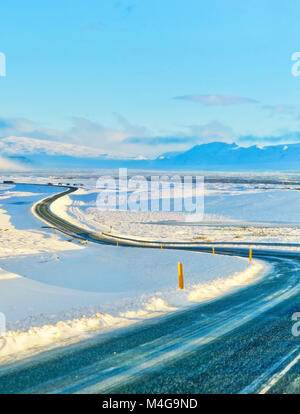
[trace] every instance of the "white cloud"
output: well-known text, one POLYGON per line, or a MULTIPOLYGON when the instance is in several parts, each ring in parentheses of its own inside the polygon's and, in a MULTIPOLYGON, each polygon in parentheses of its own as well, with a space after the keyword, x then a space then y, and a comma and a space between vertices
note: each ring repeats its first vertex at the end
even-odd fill
MULTIPOLYGON (((0 140, 9 137, 19 137, 19 147, 24 144, 24 138, 29 138, 37 141, 28 141, 29 148, 47 146, 48 150, 53 147, 58 143, 65 142, 71 145, 76 145, 82 147, 76 149, 80 152, 85 146, 86 151, 93 151, 107 153, 105 152, 115 153, 111 148, 118 147, 118 154, 122 150, 126 152, 126 147, 123 143, 125 139, 134 134, 143 134, 147 131, 144 127, 132 124, 119 114, 114 114, 120 127, 108 127, 103 125, 98 122, 81 117, 75 117, 71 118, 71 127, 65 130, 61 130, 46 128, 30 120, 19 118, 0 118, 0 140), (56 143, 52 145, 51 141, 56 143), (42 141, 48 142, 43 144, 42 141)), ((72 151, 71 146, 67 151, 72 151)), ((15 139, 16 146, 18 140, 15 139)))
POLYGON ((208 123, 201 125, 192 125, 189 127, 191 135, 198 137, 198 143, 217 141, 230 142, 237 137, 236 136, 233 131, 231 127, 225 125, 217 121, 212 121, 208 123))
POLYGON ((67 138, 77 144, 87 144, 94 147, 101 148, 106 148, 111 147, 111 145, 115 143, 122 142, 124 138, 128 137, 129 133, 125 130, 114 128, 105 127, 101 124, 97 122, 91 121, 85 118, 77 117, 72 117, 72 126, 66 133, 67 138))
POLYGON ((154 135, 152 131, 143 126, 132 123, 119 114, 114 114, 117 124, 114 128, 109 127, 82 117, 75 117, 71 119, 71 127, 65 130, 56 130, 43 127, 36 123, 26 119, 19 118, 9 119, 0 117, 0 153, 10 155, 23 155, 37 153, 46 153, 50 155, 65 155, 79 157, 92 157, 105 156, 119 158, 130 156, 142 155, 155 156, 163 151, 167 151, 172 144, 173 150, 180 150, 187 149, 192 145, 214 141, 231 142, 236 137, 231 128, 215 120, 205 124, 185 126, 182 130, 171 130, 162 135, 154 135))
POLYGON ((219 142, 231 142, 237 138, 237 137, 231 128, 217 121, 212 121, 205 124, 187 126, 185 130, 170 132, 168 135, 133 137, 126 138, 124 142, 130 146, 135 145, 140 148, 142 146, 150 148, 159 148, 159 151, 168 150, 171 145, 174 150, 182 150, 187 149, 194 145, 199 144, 218 141, 219 142))
POLYGON ((101 150, 97 150, 93 148, 85 146, 76 145, 68 143, 62 143, 54 141, 46 140, 41 140, 33 138, 25 137, 19 137, 11 136, 0 140, 0 151, 8 155, 24 155, 28 154, 45 152, 49 155, 64 155, 78 157, 82 156, 89 157, 93 157, 104 156, 109 155, 101 150))
POLYGON ((185 100, 203 104, 203 105, 212 106, 216 105, 219 106, 223 106, 240 104, 251 103, 257 103, 257 101, 253 99, 245 97, 241 97, 232 95, 212 94, 193 94, 189 95, 177 96, 172 99, 181 100, 185 100))
POLYGON ((0 171, 20 171, 24 170, 24 167, 22 167, 17 163, 10 160, 2 157, 0 155, 0 171))
POLYGON ((269 112, 269 116, 275 117, 273 116, 282 117, 290 117, 294 118, 299 119, 299 113, 296 108, 297 107, 289 105, 280 104, 276 105, 266 105, 261 108, 269 112))

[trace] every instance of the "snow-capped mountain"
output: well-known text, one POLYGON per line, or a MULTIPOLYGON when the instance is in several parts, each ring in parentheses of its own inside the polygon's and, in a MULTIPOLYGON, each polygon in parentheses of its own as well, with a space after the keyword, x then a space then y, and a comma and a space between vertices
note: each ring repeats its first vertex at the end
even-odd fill
POLYGON ((91 147, 77 146, 72 144, 41 140, 24 137, 9 137, 0 140, 0 156, 2 160, 2 165, 16 165, 28 168, 48 169, 55 168, 118 168, 123 167, 143 169, 179 170, 234 171, 270 171, 274 170, 291 171, 300 171, 300 144, 280 145, 267 146, 263 147, 258 146, 242 147, 234 143, 230 144, 221 142, 214 142, 195 146, 186 151, 165 153, 151 160, 141 156, 134 158, 127 158, 117 153, 108 153, 91 147))
POLYGON ((156 164, 171 168, 209 170, 300 170, 300 144, 282 145, 259 147, 260 146, 241 147, 236 144, 230 144, 218 142, 208 143, 209 144, 196 145, 189 150, 173 156, 161 157, 156 160, 156 164))

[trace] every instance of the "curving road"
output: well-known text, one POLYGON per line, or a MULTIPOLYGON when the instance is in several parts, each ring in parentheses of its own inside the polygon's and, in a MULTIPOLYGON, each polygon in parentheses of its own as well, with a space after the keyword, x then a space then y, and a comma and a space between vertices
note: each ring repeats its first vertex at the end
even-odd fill
MULTIPOLYGON (((57 199, 74 192, 79 188, 76 187, 68 187, 66 190, 46 198, 40 201, 33 206, 33 211, 36 215, 59 231, 74 237, 97 243, 114 244, 118 243, 124 246, 160 248, 162 243, 164 248, 180 249, 179 248, 191 250, 191 249, 211 252, 212 246, 221 246, 215 249, 216 254, 233 254, 244 256, 249 254, 249 247, 257 246, 266 247, 300 247, 299 243, 278 243, 257 242, 253 243, 245 242, 202 242, 180 242, 150 241, 141 240, 137 238, 124 237, 105 232, 99 233, 92 232, 70 223, 54 214, 51 210, 51 204, 57 199), (248 246, 244 248, 239 247, 235 248, 229 246, 248 246)), ((258 256, 264 256, 269 255, 274 256, 274 252, 266 250, 256 249, 252 251, 258 256)), ((277 250, 276 256, 285 257, 291 253, 287 251, 281 252, 277 250)), ((292 251, 291 255, 296 254, 292 251)))
MULTIPOLYGON (((76 345, 43 353, 33 358, 0 368, 0 392, 13 393, 283 393, 299 393, 300 389, 300 346, 299 339, 291 334, 293 312, 300 312, 300 267, 299 254, 291 252, 263 250, 255 249, 255 254, 273 265, 269 274, 257 282, 232 294, 181 312, 177 312, 109 335, 101 335, 76 345)), ((35 211, 41 218, 65 233, 99 243, 115 243, 117 239, 110 235, 89 233, 53 215, 49 208, 54 199, 76 190, 71 188, 64 192, 41 201, 35 205, 35 211)), ((218 252, 222 254, 247 255, 248 248, 219 247, 218 252)), ((196 245, 190 246, 168 244, 167 248, 180 248, 206 251, 212 247, 196 245)), ((137 241, 122 239, 122 244, 139 246, 137 241)), ((149 242, 148 247, 159 247, 149 242)))

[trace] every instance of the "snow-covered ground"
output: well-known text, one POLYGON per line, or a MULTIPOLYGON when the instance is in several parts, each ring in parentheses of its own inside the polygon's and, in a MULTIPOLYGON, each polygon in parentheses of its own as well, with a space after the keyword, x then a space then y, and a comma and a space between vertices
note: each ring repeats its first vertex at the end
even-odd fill
MULTIPOLYGON (((30 208, 33 203, 58 190, 47 186, 16 185, 0 185, 0 312, 5 314, 7 322, 7 333, 0 338, 0 362, 5 362, 46 349, 80 340, 91 335, 130 324, 217 297, 251 282, 267 270, 261 262, 255 260, 250 264, 246 259, 189 252, 153 249, 130 248, 87 244, 83 245, 45 227, 44 223, 31 214, 30 208), (182 291, 178 291, 177 262, 183 262, 186 288, 182 291)), ((91 194, 89 189, 80 191, 79 197, 91 194)), ((91 227, 86 215, 85 226, 91 227)), ((65 210, 59 205, 59 212, 65 210)), ((67 208, 64 214, 70 215, 67 208)))
MULTIPOLYGON (((59 235, 42 228, 45 224, 35 217, 31 212, 31 205, 35 202, 49 195, 57 193, 57 188, 45 186, 38 186, 20 185, 16 186, 0 185, 0 257, 15 257, 19 255, 25 255, 33 253, 53 252, 62 250, 66 250, 66 244, 59 235)), ((81 249, 78 245, 68 243, 68 249, 72 250, 81 249)))
MULTIPOLYGON (((58 199, 52 206, 52 211, 56 214, 77 225, 97 231, 103 231, 118 235, 154 241, 179 241, 187 242, 196 241, 219 242, 223 241, 238 242, 281 242, 300 243, 300 211, 297 207, 300 203, 300 192, 298 187, 291 187, 263 185, 241 185, 226 183, 228 184, 206 184, 204 197, 205 213, 202 221, 188 221, 189 215, 182 212, 156 211, 125 211, 113 209, 101 210, 97 207, 97 198, 102 191, 93 187, 82 188, 66 197, 58 199)), ((146 195, 141 192, 141 198, 146 195)))

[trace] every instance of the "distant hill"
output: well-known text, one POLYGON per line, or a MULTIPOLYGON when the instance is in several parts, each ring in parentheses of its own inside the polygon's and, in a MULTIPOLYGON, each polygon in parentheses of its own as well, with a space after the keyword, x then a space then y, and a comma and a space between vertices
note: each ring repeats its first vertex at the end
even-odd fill
POLYGON ((72 146, 68 144, 39 141, 28 138, 22 138, 21 145, 18 137, 2 140, 2 148, 0 144, 0 156, 22 165, 27 168, 47 169, 62 168, 79 168, 88 169, 125 167, 135 169, 164 170, 235 171, 300 171, 300 144, 278 145, 261 147, 257 146, 241 147, 236 144, 229 144, 221 142, 214 142, 195 146, 186 151, 165 153, 153 160, 137 158, 125 159, 111 154, 99 153, 94 148, 72 146))
POLYGON ((246 170, 259 170, 263 171, 272 170, 296 170, 300 171, 300 144, 282 145, 260 147, 256 146, 244 147, 240 147, 234 143, 230 144, 218 142, 208 143, 209 144, 196 145, 189 150, 173 156, 159 157, 156 161, 156 166, 179 169, 219 170, 233 170, 237 171, 246 170))

